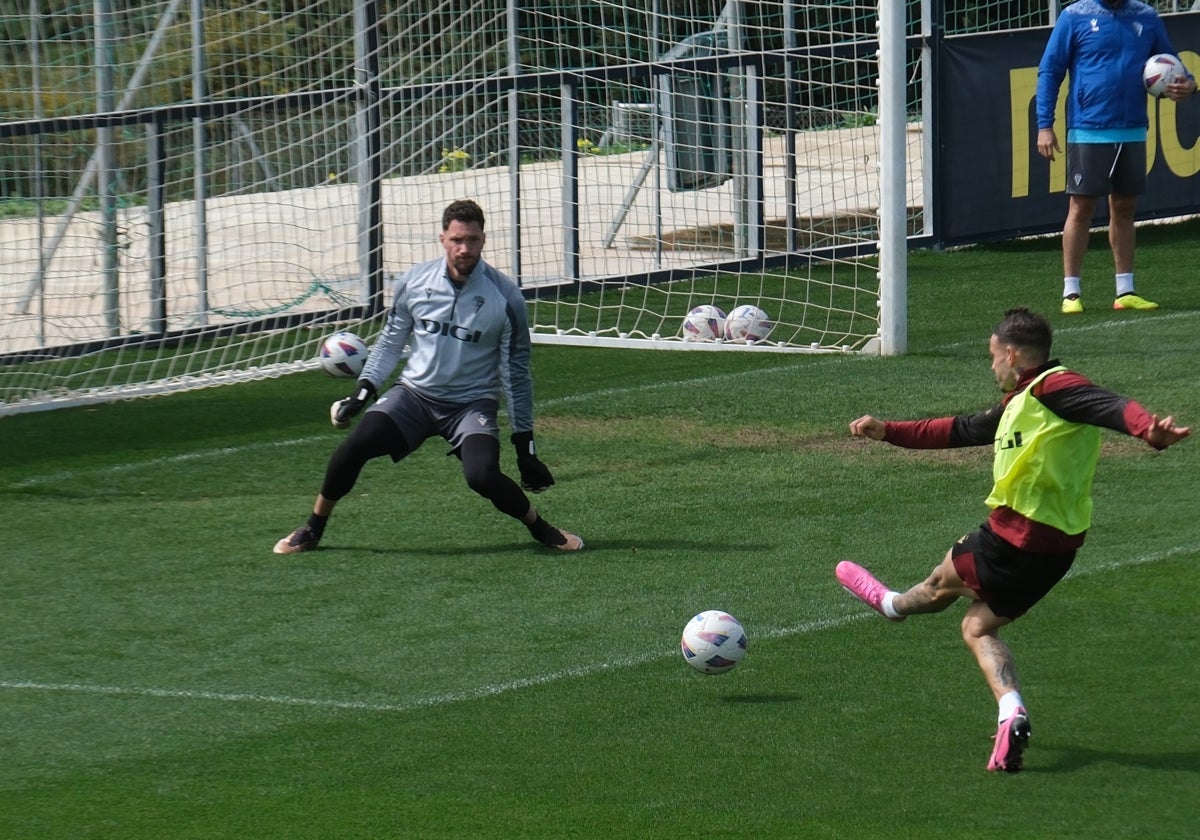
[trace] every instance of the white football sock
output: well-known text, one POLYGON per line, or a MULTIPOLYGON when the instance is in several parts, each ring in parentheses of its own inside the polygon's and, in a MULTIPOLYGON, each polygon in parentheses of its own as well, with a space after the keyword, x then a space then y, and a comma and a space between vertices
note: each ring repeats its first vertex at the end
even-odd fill
POLYGON ((1134 291, 1134 277, 1133 273, 1122 273, 1115 275, 1116 295, 1118 297, 1130 293, 1134 291))
POLYGON ((1024 707, 1024 702, 1019 692, 1015 691, 1010 691, 1003 695, 999 701, 999 713, 998 722, 1002 723, 1007 720, 1015 714, 1018 707, 1024 707))
POLYGON ((885 615, 889 618, 895 619, 903 616, 896 610, 893 604, 894 600, 900 593, 893 591, 889 591, 883 598, 881 602, 881 607, 885 615))
POLYGON ((1081 295, 1081 278, 1077 276, 1072 277, 1065 277, 1063 287, 1063 296, 1064 298, 1070 295, 1081 295))

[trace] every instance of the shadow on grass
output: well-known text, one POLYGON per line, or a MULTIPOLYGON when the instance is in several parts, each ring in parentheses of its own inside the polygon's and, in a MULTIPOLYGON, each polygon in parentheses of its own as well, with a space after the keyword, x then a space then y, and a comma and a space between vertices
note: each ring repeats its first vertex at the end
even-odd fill
POLYGON ((1106 764, 1132 768, 1169 771, 1188 771, 1200 774, 1200 753, 1194 751, 1146 753, 1120 752, 1073 745, 1049 747, 1039 743, 1039 750, 1056 757, 1050 764, 1039 762, 1028 768, 1039 772, 1064 773, 1075 772, 1093 766, 1106 764))
POLYGON ((665 538, 651 539, 591 539, 584 534, 585 548, 580 552, 568 552, 541 545, 531 538, 517 542, 486 545, 443 545, 437 546, 399 543, 391 546, 382 544, 362 545, 323 541, 314 551, 332 551, 357 552, 373 555, 412 555, 468 558, 490 555, 522 553, 565 558, 576 556, 586 556, 602 551, 606 552, 605 560, 621 559, 615 555, 619 552, 634 558, 642 551, 665 551, 702 552, 713 555, 729 555, 763 549, 769 547, 743 544, 721 544, 712 542, 665 538))

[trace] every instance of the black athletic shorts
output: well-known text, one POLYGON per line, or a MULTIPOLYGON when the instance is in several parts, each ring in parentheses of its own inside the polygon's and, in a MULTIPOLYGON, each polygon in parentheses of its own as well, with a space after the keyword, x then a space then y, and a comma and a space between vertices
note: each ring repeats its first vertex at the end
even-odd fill
POLYGON ((401 382, 394 385, 367 409, 367 414, 382 413, 389 417, 400 432, 407 449, 391 449, 393 461, 398 461, 420 447, 425 440, 440 435, 452 445, 451 454, 459 451, 466 437, 476 434, 485 434, 499 440, 499 427, 497 418, 499 403, 494 399, 478 399, 468 403, 453 403, 424 396, 401 382))
POLYGON ((1146 142, 1127 142, 1123 143, 1067 143, 1067 174, 1066 193, 1089 196, 1103 196, 1112 193, 1137 196, 1144 192, 1146 184, 1146 142))
POLYGON ((1018 548, 995 535, 986 523, 976 531, 963 536, 951 549, 952 561, 959 576, 999 616, 1015 619, 1022 615, 1047 594, 1065 575, 1072 565, 1076 552, 1045 554, 1032 553, 1018 548))

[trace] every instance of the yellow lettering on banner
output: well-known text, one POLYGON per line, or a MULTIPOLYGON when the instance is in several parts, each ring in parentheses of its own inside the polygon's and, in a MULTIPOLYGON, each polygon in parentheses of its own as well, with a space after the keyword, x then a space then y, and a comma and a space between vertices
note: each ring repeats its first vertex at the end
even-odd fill
MULTIPOLYGON (((1158 109, 1150 108, 1150 130, 1147 143, 1147 172, 1155 161, 1153 154, 1155 139, 1161 147, 1165 164, 1171 173, 1181 178, 1190 177, 1200 171, 1200 138, 1195 139, 1190 147, 1184 147, 1179 137, 1177 123, 1177 110, 1180 104, 1166 98, 1158 100, 1158 109)), ((1186 51, 1179 54, 1186 66, 1191 68, 1200 67, 1200 57, 1195 52, 1186 51)))
POLYGON ((1010 72, 1010 98, 1012 135, 1011 142, 1011 198, 1025 197, 1029 195, 1029 164, 1031 157, 1031 135, 1035 135, 1037 131, 1031 131, 1028 118, 1031 99, 1036 97, 1037 68, 1012 68, 1010 72))
MULTIPOLYGON (((1012 138, 1011 197, 1016 198, 1029 196, 1029 171, 1030 161, 1036 153, 1035 143, 1038 126, 1030 124, 1029 115, 1032 107, 1036 116, 1037 67, 1010 69, 1010 97, 1012 138)), ((1065 78, 1060 88, 1055 112, 1056 117, 1061 116, 1062 131, 1056 132, 1064 152, 1056 154, 1054 160, 1049 162, 1049 193, 1065 192, 1066 172, 1065 147, 1066 136, 1065 121, 1065 107, 1069 78, 1065 78)))
MULTIPOLYGON (((1011 197, 1016 198, 1029 196, 1030 185, 1030 162, 1036 153, 1034 145, 1038 127, 1029 124, 1030 109, 1036 107, 1037 67, 1010 68, 1010 100, 1012 135, 1011 197)), ((1200 137, 1193 139, 1191 146, 1184 146, 1178 132, 1177 112, 1179 104, 1167 98, 1157 100, 1148 97, 1148 111, 1149 123, 1146 146, 1146 160, 1147 172, 1151 171, 1160 152, 1169 171, 1176 177, 1189 178, 1200 172, 1200 137)), ((1065 148, 1066 140, 1065 105, 1069 81, 1067 77, 1060 88, 1056 109, 1056 124, 1063 128, 1056 132, 1064 151, 1049 163, 1048 193, 1056 193, 1065 191, 1066 171, 1065 148)), ((1200 68, 1200 53, 1185 51, 1178 54, 1188 68, 1200 68)))

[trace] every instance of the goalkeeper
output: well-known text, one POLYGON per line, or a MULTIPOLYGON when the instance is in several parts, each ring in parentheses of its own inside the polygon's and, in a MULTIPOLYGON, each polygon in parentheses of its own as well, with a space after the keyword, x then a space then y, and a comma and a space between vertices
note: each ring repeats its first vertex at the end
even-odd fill
POLYGON ((358 381, 354 394, 331 405, 331 421, 337 428, 348 428, 351 418, 367 409, 354 429, 335 450, 328 463, 323 484, 307 522, 276 543, 274 553, 288 554, 317 548, 336 503, 350 492, 367 461, 387 454, 398 463, 429 438, 441 435, 461 462, 466 484, 504 513, 524 523, 538 543, 572 552, 584 548, 581 537, 558 529, 542 519, 521 488, 537 494, 555 483, 549 468, 535 455, 533 432, 533 394, 530 363, 531 346, 524 298, 514 282, 480 258, 485 240, 483 211, 474 201, 454 201, 443 211, 441 241, 446 257, 415 266, 397 279, 393 306, 358 381), (497 418, 500 392, 504 394, 521 480, 520 486, 500 470, 500 444, 497 418), (401 360, 407 345, 412 351, 398 381, 368 407, 401 360))
POLYGON ((842 560, 834 572, 843 587, 894 622, 910 615, 943 611, 960 598, 970 599, 961 627, 963 640, 974 655, 999 705, 998 727, 987 770, 1019 772, 1031 729, 1011 653, 999 637, 999 630, 1030 610, 1067 573, 1090 525, 1092 480, 1100 451, 1100 426, 1134 436, 1160 451, 1188 436, 1191 430, 1148 412, 1138 403, 1104 389, 1049 358, 1053 333, 1047 319, 1023 307, 1009 310, 995 328, 989 342, 993 373, 1005 397, 996 407, 977 413, 927 420, 886 422, 867 415, 850 423, 850 434, 909 448, 943 448, 989 445, 994 448, 994 485, 986 502, 992 513, 979 529, 960 538, 925 580, 904 592, 892 591, 860 565, 842 560))

